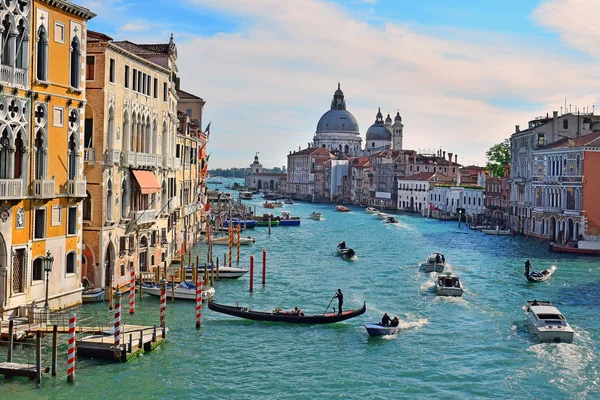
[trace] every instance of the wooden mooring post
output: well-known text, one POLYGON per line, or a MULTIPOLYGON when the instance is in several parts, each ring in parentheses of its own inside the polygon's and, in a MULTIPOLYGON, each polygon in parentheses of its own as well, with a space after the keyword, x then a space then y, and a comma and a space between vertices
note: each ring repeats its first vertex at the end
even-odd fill
POLYGON ((7 362, 12 362, 13 341, 14 327, 14 320, 10 319, 9 322, 8 338, 9 344, 7 351, 7 362))
POLYGON ((41 332, 37 330, 36 335, 36 351, 35 349, 36 357, 36 383, 39 387, 41 384, 42 373, 41 358, 41 346, 42 348, 41 332))
POLYGON ((51 370, 51 374, 52 376, 56 376, 57 363, 58 343, 58 327, 57 325, 53 325, 52 340, 52 351, 51 370))

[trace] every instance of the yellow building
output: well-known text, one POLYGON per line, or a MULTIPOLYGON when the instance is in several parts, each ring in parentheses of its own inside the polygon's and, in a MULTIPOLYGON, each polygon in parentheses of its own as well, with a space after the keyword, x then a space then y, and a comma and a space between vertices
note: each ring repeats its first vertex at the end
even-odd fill
POLYGON ((85 108, 85 83, 84 68, 87 21, 96 15, 86 9, 64 0, 23 0, 0 3, 3 19, 0 68, 0 210, 0 311, 12 310, 31 303, 44 304, 47 292, 50 308, 67 307, 81 302, 81 204, 86 192, 86 183, 83 176, 83 124, 85 108), (52 268, 46 276, 41 259, 47 254, 53 257, 52 268), (50 284, 46 290, 46 278, 50 284))

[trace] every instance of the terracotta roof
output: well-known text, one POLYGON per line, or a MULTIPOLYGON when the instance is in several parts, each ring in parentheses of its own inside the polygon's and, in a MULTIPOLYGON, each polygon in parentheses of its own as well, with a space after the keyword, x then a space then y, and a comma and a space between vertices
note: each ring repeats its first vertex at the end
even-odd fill
POLYGON ((144 57, 160 55, 169 55, 169 44, 152 44, 148 45, 144 44, 136 44, 126 40, 124 41, 116 41, 112 43, 129 52, 139 56, 144 57))
POLYGON ((398 180, 429 180, 436 174, 433 172, 424 172, 413 175, 405 177, 398 180))
POLYGON ((327 149, 319 147, 320 148, 308 147, 310 148, 303 149, 296 152, 294 152, 288 155, 289 156, 310 155, 329 155, 333 157, 333 156, 327 149))
POLYGON ((593 142, 600 138, 600 131, 595 131, 595 132, 582 136, 571 139, 567 138, 563 139, 546 146, 537 150, 544 150, 557 148, 580 147, 589 145, 593 142))
POLYGON ((185 99, 199 100, 203 101, 203 99, 195 95, 189 93, 182 90, 177 90, 177 94, 180 100, 185 99))
POLYGON ((90 30, 87 30, 87 42, 94 42, 109 41, 113 41, 113 38, 105 34, 98 32, 90 30))
POLYGON ((357 158, 353 158, 351 162, 351 166, 354 167, 363 167, 369 162, 369 158, 367 157, 359 157, 357 158))

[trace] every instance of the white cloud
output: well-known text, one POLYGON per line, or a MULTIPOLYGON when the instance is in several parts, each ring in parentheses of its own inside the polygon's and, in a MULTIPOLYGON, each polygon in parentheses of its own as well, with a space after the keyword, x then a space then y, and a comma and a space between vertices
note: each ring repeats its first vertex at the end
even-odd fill
POLYGON ((137 23, 127 23, 120 27, 118 30, 122 32, 136 32, 145 31, 149 29, 149 23, 139 22, 137 23))
MULTIPOLYGON (((210 163, 216 167, 248 165, 256 151, 261 151, 261 160, 266 166, 286 164, 286 154, 312 140, 318 119, 327 109, 337 82, 341 81, 349 109, 357 118, 363 135, 374 120, 378 105, 393 114, 399 109, 405 125, 404 148, 418 149, 443 146, 445 150, 458 154, 467 163, 484 162, 486 149, 510 135, 516 125, 552 110, 558 110, 566 96, 571 104, 590 105, 597 100, 600 84, 596 64, 576 62, 548 48, 528 47, 524 38, 470 32, 471 40, 450 31, 433 34, 407 25, 389 23, 380 29, 354 19, 340 7, 331 3, 309 0, 300 2, 225 0, 214 2, 207 0, 190 0, 199 6, 243 18, 246 27, 243 31, 189 39, 178 43, 182 88, 206 99, 205 119, 213 121, 210 149, 214 154, 210 163), (538 109, 517 111, 496 106, 498 100, 540 104, 538 109)), ((545 18, 551 20, 549 12, 545 18)))

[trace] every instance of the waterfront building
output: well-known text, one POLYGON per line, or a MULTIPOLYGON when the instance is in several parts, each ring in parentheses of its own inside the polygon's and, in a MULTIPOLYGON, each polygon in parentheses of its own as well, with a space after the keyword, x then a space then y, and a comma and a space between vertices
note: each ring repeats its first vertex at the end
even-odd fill
POLYGON ((366 195, 368 195, 368 189, 365 193, 364 186, 365 175, 369 172, 370 160, 368 157, 357 157, 349 159, 348 163, 349 167, 349 172, 348 177, 349 183, 349 188, 348 193, 345 197, 345 201, 354 204, 365 204, 366 200, 366 195))
POLYGON ((320 148, 308 147, 308 148, 288 154, 287 179, 287 189, 286 194, 290 197, 300 200, 323 202, 329 201, 329 194, 324 192, 324 184, 323 163, 328 160, 336 157, 326 149, 321 147, 320 148))
POLYGON ((127 41, 114 41, 106 35, 90 31, 87 38, 88 50, 86 65, 89 103, 86 108, 85 131, 86 162, 85 172, 89 182, 83 215, 85 274, 96 287, 118 287, 129 283, 129 270, 133 267, 137 273, 148 271, 175 256, 176 243, 175 224, 180 206, 175 173, 179 169, 180 160, 175 154, 177 121, 176 114, 177 95, 175 91, 176 49, 172 39, 166 44, 153 45, 137 44, 127 41))
POLYGON ((564 243, 570 240, 577 240, 584 235, 594 236, 598 235, 598 211, 600 207, 597 200, 598 185, 599 179, 595 177, 599 165, 595 159, 600 146, 600 131, 570 139, 565 138, 533 151, 533 169, 532 184, 534 199, 530 229, 524 232, 534 235, 539 235, 552 241, 564 243))
POLYGON ((413 212, 417 212, 424 216, 427 215, 429 199, 428 199, 430 191, 432 190, 441 174, 430 172, 422 172, 411 176, 398 179, 398 203, 397 207, 399 211, 413 212))
POLYGON ((86 55, 85 39, 87 30, 87 21, 95 16, 90 10, 69 2, 42 0, 24 0, 17 2, 5 2, 0 6, 3 21, 0 83, 2 87, 0 122, 0 198, 3 204, 0 208, 0 313, 33 303, 43 304, 48 294, 49 307, 53 309, 72 306, 81 303, 82 202, 86 195, 86 183, 83 172, 83 122, 85 118, 85 78, 83 65, 86 55), (52 269, 46 273, 43 268, 43 256, 53 256, 52 269))
MULTIPOLYGON (((600 117, 590 113, 580 114, 566 113, 559 116, 558 112, 554 111, 552 116, 540 117, 529 122, 527 129, 521 131, 518 124, 510 139, 511 154, 510 199, 511 228, 520 233, 526 233, 532 225, 532 211, 536 200, 533 188, 533 180, 534 164, 533 152, 567 137, 571 139, 589 134, 599 125, 600 117)), ((563 158, 558 160, 564 162, 563 158)))
POLYGON ((257 153, 252 164, 250 164, 250 174, 245 179, 245 187, 251 190, 266 191, 280 191, 280 184, 282 177, 286 173, 280 172, 265 172, 262 165, 259 160, 258 153, 257 153))
POLYGON ((484 192, 485 212, 485 220, 494 227, 498 226, 501 229, 505 229, 509 223, 509 190, 510 186, 508 181, 508 177, 510 173, 507 166, 506 172, 504 177, 491 177, 486 180, 484 192))

